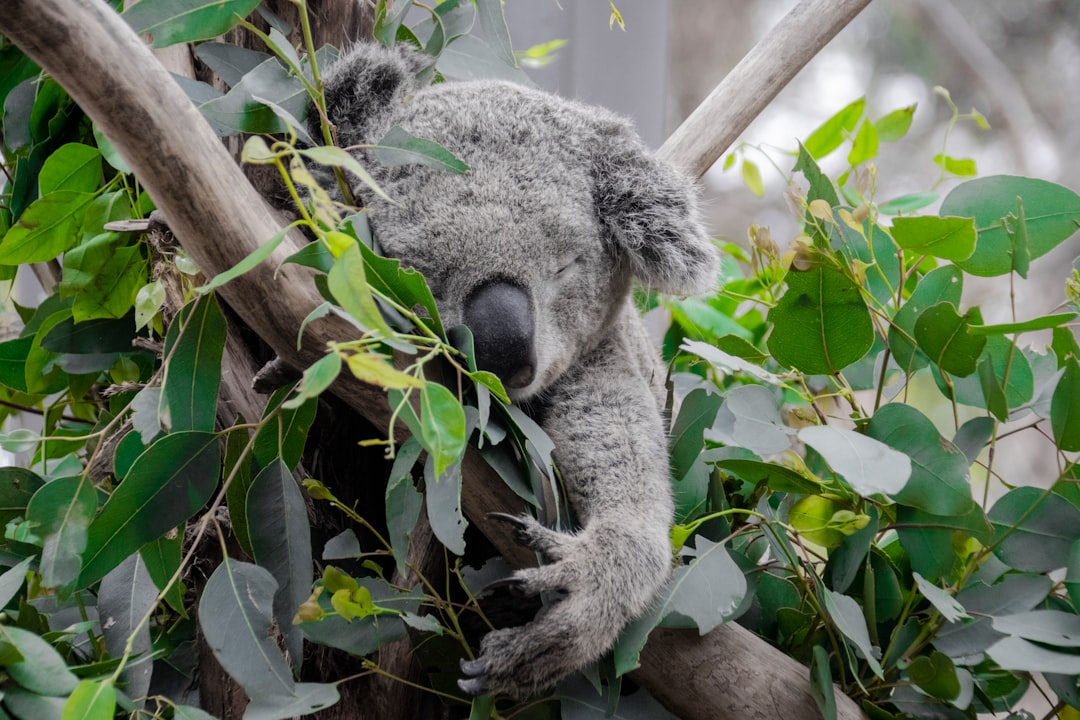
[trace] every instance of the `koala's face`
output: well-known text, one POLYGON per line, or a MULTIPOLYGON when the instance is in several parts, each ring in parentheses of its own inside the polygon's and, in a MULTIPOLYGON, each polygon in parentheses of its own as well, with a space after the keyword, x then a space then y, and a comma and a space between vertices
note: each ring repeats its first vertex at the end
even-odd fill
POLYGON ((373 203, 370 220, 383 251, 425 274, 446 325, 467 324, 473 333, 478 365, 499 375, 514 400, 525 400, 550 385, 605 333, 627 296, 631 275, 596 214, 593 180, 580 148, 565 147, 558 120, 538 118, 541 108, 526 107, 521 115, 499 115, 491 97, 480 93, 463 101, 459 89, 451 95, 434 93, 416 100, 401 123, 412 134, 438 141, 471 166, 468 174, 456 175, 421 165, 375 170, 379 185, 401 205, 373 203), (474 109, 465 114, 440 107, 448 101, 474 109))
MULTIPOLYGON (((671 169, 648 157, 627 123, 601 110, 503 82, 450 83, 423 89, 374 118, 345 114, 359 128, 368 123, 362 138, 345 138, 345 144, 373 143, 395 124, 413 135, 438 142, 470 166, 463 176, 420 165, 382 167, 369 156, 366 163, 379 185, 396 203, 386 203, 356 184, 355 192, 369 200, 371 224, 383 252, 424 273, 447 327, 465 323, 472 330, 479 367, 499 374, 513 400, 525 400, 543 391, 608 334, 625 305, 633 278, 667 291, 692 291, 711 281, 714 253, 695 218, 691 184, 671 169)), ((354 108, 366 106, 359 91, 354 108)))

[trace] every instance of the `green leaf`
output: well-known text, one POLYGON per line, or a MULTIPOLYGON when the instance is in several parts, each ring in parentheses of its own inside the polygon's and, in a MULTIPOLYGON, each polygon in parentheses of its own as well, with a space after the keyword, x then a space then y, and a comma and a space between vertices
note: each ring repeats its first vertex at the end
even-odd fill
POLYGON ((1038 317, 1025 321, 988 325, 974 325, 970 328, 972 333, 978 335, 998 335, 1020 333, 1055 328, 1070 322, 1078 316, 1076 312, 1065 312, 1038 317))
POLYGON ((403 165, 420 164, 455 174, 463 174, 469 172, 469 167, 444 147, 438 143, 411 135, 399 126, 393 126, 371 149, 372 155, 383 167, 394 167, 403 165))
POLYGON ((501 0, 477 0, 476 4, 481 27, 488 43, 499 57, 510 66, 516 67, 517 63, 514 54, 501 0))
POLYGON ((1080 647, 1080 617, 1073 613, 1049 609, 997 616, 992 619, 994 629, 1005 634, 1017 636, 1033 641, 1063 647, 1080 647))
POLYGON ((879 139, 883 142, 893 142, 902 138, 910 128, 917 105, 913 104, 906 107, 895 110, 879 118, 875 123, 879 139))
POLYGON ((31 556, 25 558, 17 564, 5 571, 0 577, 0 609, 7 607, 25 583, 27 578, 26 576, 35 557, 31 556))
POLYGON ((852 489, 864 497, 879 494, 894 495, 904 488, 912 473, 912 462, 908 456, 875 439, 851 430, 830 426, 809 426, 799 431, 798 437, 821 455, 833 470, 844 478, 852 489))
POLYGON ((1069 357, 1065 362, 1064 371, 1054 390, 1051 402, 1051 425, 1055 441, 1061 451, 1073 451, 1080 450, 1080 362, 1074 357, 1069 357))
POLYGON ((947 172, 957 176, 968 177, 976 176, 977 172, 975 161, 971 159, 956 158, 946 155, 938 154, 933 157, 933 162, 941 167, 947 172))
POLYGON ((743 182, 757 197, 764 197, 765 190, 759 167, 754 163, 748 159, 744 158, 741 164, 741 171, 743 182))
POLYGON ((1080 656, 1053 651, 1042 647, 1019 637, 1011 636, 1000 640, 985 650, 987 655, 1004 670, 1056 673, 1074 675, 1080 674, 1080 656))
POLYGON ((732 458, 711 461, 717 468, 728 471, 750 482, 757 483, 763 481, 767 482, 769 488, 776 492, 803 494, 811 494, 820 491, 820 485, 808 479, 791 469, 777 464, 748 459, 732 458))
POLYGON ((835 688, 833 684, 828 653, 822 645, 814 645, 813 654, 810 666, 810 682, 812 695, 824 720, 836 720, 837 714, 835 695, 835 688))
POLYGON ((163 421, 173 431, 194 430, 204 432, 212 431, 216 420, 218 391, 221 379, 222 359, 226 335, 225 321, 214 295, 204 295, 189 303, 177 315, 170 326, 165 343, 166 363, 161 395, 163 421))
POLYGON ((465 549, 464 532, 468 525, 461 508, 461 466, 458 461, 449 466, 441 473, 436 473, 434 457, 430 451, 424 467, 425 490, 427 514, 433 533, 448 550, 456 555, 463 556, 465 549))
POLYGON ((897 502, 940 515, 957 515, 968 511, 973 503, 968 477, 969 461, 956 447, 939 435, 932 421, 913 407, 900 403, 891 403, 878 408, 866 429, 866 434, 905 454, 911 459, 912 474, 904 488, 892 496, 897 502))
POLYGON ((147 264, 138 245, 122 245, 127 240, 113 233, 102 233, 66 253, 63 260, 63 280, 60 286, 61 296, 74 298, 72 310, 76 323, 96 318, 121 318, 133 307, 138 290, 146 283, 148 271, 147 264))
POLYGON ((30 470, 23 468, 9 466, 0 468, 0 525, 5 525, 15 518, 21 516, 25 516, 25 511, 31 499, 38 489, 45 484, 41 478, 30 470))
POLYGON ((388 535, 398 572, 404 577, 407 571, 407 559, 410 533, 414 529, 423 505, 423 495, 416 490, 412 475, 412 469, 420 455, 421 447, 416 438, 411 438, 399 447, 391 470, 385 493, 386 514, 388 535))
POLYGON ((264 52, 249 49, 228 43, 218 42, 204 42, 196 46, 194 52, 209 67, 230 87, 236 85, 247 73, 272 56, 264 52))
POLYGON ((0 382, 6 387, 16 391, 24 393, 28 392, 25 367, 28 356, 35 341, 34 336, 29 336, 0 343, 0 382))
POLYGON ((29 631, 9 625, 0 626, 0 642, 8 644, 16 650, 21 659, 17 661, 6 664, 5 671, 14 681, 27 690, 41 695, 54 696, 64 696, 72 692, 78 684, 78 679, 68 668, 62 657, 55 649, 39 636, 29 631))
POLYGON ((334 685, 295 683, 288 665, 273 639, 271 609, 276 583, 268 571, 258 566, 225 558, 208 580, 199 604, 198 617, 206 642, 223 669, 241 686, 252 701, 245 713, 245 718, 276 720, 309 713, 337 702, 338 694, 334 685))
POLYGON ((283 409, 294 409, 298 408, 312 398, 316 397, 328 388, 340 373, 342 362, 341 356, 335 352, 331 352, 307 368, 304 372, 296 390, 297 394, 281 405, 283 409))
POLYGON ((809 154, 816 160, 820 160, 838 148, 847 138, 850 133, 855 129, 865 110, 866 98, 859 98, 842 109, 812 132, 803 144, 809 154))
POLYGON ((873 344, 874 332, 870 313, 861 297, 857 286, 841 273, 825 266, 819 265, 805 271, 790 271, 787 276, 787 290, 767 316, 773 327, 767 345, 774 358, 780 363, 808 374, 833 374, 863 357, 873 344))
POLYGON ((1065 585, 1070 599, 1073 603, 1074 607, 1080 604, 1080 540, 1073 543, 1070 549, 1065 580, 1065 585))
POLYGON ((144 0, 124 10, 123 17, 136 33, 153 35, 153 47, 160 48, 175 44, 209 39, 222 35, 253 11, 260 0, 144 0))
POLYGON ((989 511, 988 516, 994 528, 995 552, 1000 559, 1014 569, 1035 572, 1045 572, 1068 566, 1071 545, 1080 538, 1080 510, 1059 495, 1033 487, 1020 487, 1009 492, 999 499, 989 511))
POLYGON ((88 544, 88 529, 97 509, 97 492, 91 482, 85 477, 70 477, 52 480, 36 492, 27 509, 27 519, 36 525, 34 532, 44 539, 40 567, 43 586, 50 588, 68 588, 79 577, 81 566, 80 557, 88 544))
POLYGON ((948 302, 939 302, 924 310, 915 322, 914 336, 920 348, 943 370, 957 376, 964 377, 975 372, 978 359, 986 344, 986 337, 974 335, 970 329, 976 309, 969 310, 965 316, 960 316, 955 306, 948 302))
POLYGON ((746 579, 722 543, 715 543, 698 534, 695 540, 695 550, 683 550, 695 558, 690 564, 677 567, 671 580, 658 594, 655 600, 663 626, 681 628, 695 628, 703 635, 727 620, 734 617, 747 591, 746 579))
POLYGON ((943 201, 939 214, 945 216, 973 216, 979 233, 975 254, 958 265, 966 272, 980 276, 993 276, 1007 274, 1013 269, 1012 244, 1002 220, 1017 209, 1017 197, 1022 198, 1029 242, 1029 252, 1032 260, 1042 256, 1074 234, 1080 221, 1080 196, 1067 188, 1042 180, 1010 176, 992 176, 966 182, 956 187, 943 201))
POLYGON ((821 594, 829 618, 838 630, 857 648, 869 667, 879 678, 883 677, 883 672, 875 654, 875 649, 870 641, 865 618, 862 608, 850 597, 822 587, 821 594))
POLYGON ((164 304, 166 300, 165 290, 160 280, 155 280, 143 286, 136 292, 135 301, 135 315, 136 331, 148 326, 164 304))
MULTIPOLYGON (((1010 409, 1022 407, 1031 400, 1034 390, 1034 375, 1031 365, 1026 356, 1012 341, 1003 336, 978 336, 986 339, 986 343, 978 362, 977 369, 989 360, 995 377, 995 383, 1004 393, 1004 401, 1010 409)), ((977 407, 986 407, 990 404, 983 390, 983 382, 977 374, 952 380, 952 389, 947 385, 935 367, 934 377, 943 393, 946 397, 955 397, 957 402, 977 407)), ((998 397, 997 401, 1000 406, 1002 398, 998 397)), ((984 373, 990 373, 987 368, 984 373)))
POLYGON ((248 73, 223 96, 212 98, 199 105, 200 112, 206 117, 232 131, 256 134, 261 133, 282 133, 287 130, 285 122, 265 102, 269 101, 278 106, 292 117, 302 119, 310 101, 304 83, 292 74, 275 58, 270 58, 248 73))
POLYGON ((851 267, 857 267, 860 262, 865 265, 865 287, 876 300, 884 306, 890 303, 896 294, 896 289, 900 284, 900 264, 897 255, 897 247, 890 236, 881 226, 866 220, 856 229, 843 222, 837 223, 837 232, 832 233, 832 247, 840 252, 851 267))
POLYGON ((792 505, 789 511, 789 522, 798 533, 814 543, 831 550, 840 546, 846 537, 842 532, 829 526, 835 514, 845 509, 844 505, 833 500, 819 495, 807 495, 792 505))
POLYGON ((893 238, 900 247, 919 255, 927 255, 956 262, 970 258, 975 250, 977 237, 973 219, 966 217, 943 217, 925 216, 923 217, 898 217, 893 220, 891 232, 893 238))
POLYGON ((444 386, 430 381, 419 390, 420 414, 420 439, 423 446, 433 458, 435 475, 442 476, 448 468, 459 460, 466 446, 466 420, 464 411, 456 396, 444 386))
POLYGON ((384 337, 391 338, 394 334, 386 323, 377 307, 367 284, 364 261, 357 242, 348 245, 336 260, 327 277, 328 286, 334 297, 345 311, 350 315, 366 330, 373 331, 384 337))
POLYGON ((251 546, 255 561, 272 574, 277 584, 273 599, 273 613, 291 659, 294 671, 299 671, 303 655, 303 638, 299 628, 292 625, 292 620, 300 606, 310 594, 313 577, 310 529, 304 498, 288 466, 279 459, 265 467, 254 479, 247 494, 246 513, 251 546))
POLYGON ((717 414, 714 425, 703 433, 705 438, 731 446, 743 447, 761 456, 775 454, 788 449, 791 445, 793 431, 785 425, 780 414, 777 397, 762 385, 743 385, 734 387, 725 393, 724 402, 717 414))
POLYGON ((107 680, 81 680, 65 703, 62 720, 112 720, 116 709, 116 690, 112 683, 107 680))
POLYGON ((357 160, 353 155, 341 148, 330 146, 320 146, 300 150, 301 154, 322 165, 342 168, 351 172, 380 197, 390 202, 394 201, 382 191, 368 172, 357 160))
POLYGON ((275 413, 274 419, 264 424, 256 436, 253 451, 255 462, 261 467, 267 467, 279 458, 285 465, 287 469, 295 468, 300 460, 306 444, 308 433, 317 413, 318 401, 311 397, 297 408, 278 408, 283 398, 292 390, 287 387, 276 390, 267 403, 263 418, 275 413))
POLYGON ((266 260, 281 243, 293 226, 285 226, 267 242, 261 245, 232 267, 216 275, 204 285, 197 288, 197 292, 207 292, 221 286, 253 269, 266 260))
POLYGON ((702 389, 694 389, 684 398, 670 432, 670 459, 673 478, 684 478, 702 451, 704 430, 711 427, 723 400, 720 396, 702 389))
POLYGON ((867 119, 863 121, 852 143, 852 147, 848 157, 848 162, 852 167, 865 162, 877 156, 879 144, 878 132, 875 124, 867 119))
MULTIPOLYGON (((252 554, 246 511, 247 494, 251 484, 252 462, 251 454, 246 452, 248 443, 251 439, 248 429, 233 427, 227 436, 222 473, 224 478, 231 478, 226 489, 226 501, 234 535, 240 545, 249 556, 252 554)), ((281 393, 287 394, 290 390, 286 388, 281 388, 273 394, 267 404, 268 408, 272 407, 281 393)), ((242 414, 237 416, 234 425, 243 425, 246 421, 242 414)))
POLYGON ((176 528, 199 511, 210 498, 217 484, 220 467, 220 441, 213 433, 186 431, 166 435, 155 442, 135 461, 127 475, 114 492, 90 526, 80 582, 82 587, 92 584, 145 544, 176 528))
POLYGON ((1017 210, 1015 215, 1011 214, 1003 219, 1003 225, 1010 242, 1010 252, 1012 259, 1012 269, 1023 278, 1027 279, 1031 259, 1030 248, 1030 242, 1024 207, 1022 198, 1017 198, 1017 210))
POLYGON ((914 684, 931 696, 946 700, 952 700, 959 696, 961 688, 955 665, 949 657, 940 652, 935 650, 929 656, 923 655, 914 659, 908 668, 908 674, 914 684))
POLYGON ((422 388, 426 382, 422 379, 394 368, 389 357, 379 352, 363 350, 358 352, 344 354, 346 364, 353 376, 366 383, 390 389, 422 388))
POLYGON ((26 208, 15 225, 7 231, 0 242, 0 265, 16 265, 47 261, 76 246, 80 239, 78 231, 87 208, 95 198, 92 194, 67 190, 59 190, 40 197, 26 208))
POLYGON ((952 623, 964 618, 970 617, 958 600, 944 590, 922 577, 918 572, 913 572, 913 578, 919 590, 930 604, 939 612, 946 621, 952 623))
POLYGON ((97 190, 101 181, 102 159, 101 152, 96 148, 78 143, 68 143, 53 151, 46 160, 38 176, 39 192, 43 196, 55 191, 64 190, 91 193, 97 190))
POLYGON ((101 621, 101 631, 105 641, 105 649, 111 657, 120 658, 130 649, 131 659, 144 661, 128 663, 121 675, 126 693, 131 697, 144 697, 150 688, 152 666, 149 656, 153 649, 149 621, 144 622, 155 607, 157 599, 157 590, 139 554, 132 554, 102 579, 98 593, 98 609, 101 621))
POLYGON ((899 196, 888 201, 881 203, 878 207, 879 214, 890 216, 915 212, 931 205, 939 199, 939 195, 934 192, 923 192, 899 196))
MULTIPOLYGON (((143 546, 140 551, 140 556, 153 583, 159 590, 164 591, 172 577, 180 567, 183 551, 184 529, 180 527, 143 546)), ((183 581, 178 579, 169 588, 164 597, 165 602, 177 613, 186 617, 187 613, 184 603, 185 588, 183 581)), ((230 515, 230 520, 234 522, 235 530, 235 519, 230 515)))
POLYGON ((836 207, 841 203, 832 182, 820 169, 814 158, 815 157, 804 145, 800 145, 799 155, 793 170, 802 172, 809 184, 806 200, 808 204, 816 199, 823 199, 832 207, 836 207))

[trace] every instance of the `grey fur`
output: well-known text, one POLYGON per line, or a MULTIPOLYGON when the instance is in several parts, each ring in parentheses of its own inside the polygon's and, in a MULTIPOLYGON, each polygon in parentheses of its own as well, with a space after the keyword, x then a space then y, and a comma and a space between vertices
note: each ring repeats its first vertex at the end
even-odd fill
POLYGON ((524 626, 493 631, 483 639, 480 659, 463 665, 463 689, 519 697, 550 686, 609 651, 625 624, 642 614, 671 571, 669 533, 673 511, 662 409, 664 370, 629 299, 632 281, 670 293, 689 294, 710 290, 715 280, 715 252, 696 217, 694 185, 677 171, 651 157, 626 121, 604 110, 512 84, 490 80, 419 87, 412 76, 424 63, 413 51, 361 44, 349 51, 326 75, 329 112, 342 147, 375 143, 393 126, 442 144, 471 167, 466 176, 421 166, 382 168, 360 148, 356 152, 397 206, 380 200, 359 183, 352 189, 370 205, 370 221, 384 252, 425 273, 448 327, 462 322, 470 294, 495 280, 525 291, 531 303, 536 370, 530 383, 509 390, 515 402, 541 397, 547 409, 542 425, 555 444, 555 454, 580 530, 574 534, 556 532, 525 516, 516 521, 516 537, 549 560, 543 567, 517 571, 513 579, 524 594, 561 591, 565 596, 524 626))

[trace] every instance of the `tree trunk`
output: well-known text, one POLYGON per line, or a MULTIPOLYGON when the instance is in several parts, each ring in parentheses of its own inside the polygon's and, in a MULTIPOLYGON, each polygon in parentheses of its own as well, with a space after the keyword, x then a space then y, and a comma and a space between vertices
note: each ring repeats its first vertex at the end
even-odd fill
MULTIPOLYGON (((209 276, 229 268, 279 231, 281 225, 185 95, 122 20, 102 0, 7 0, 0 16, 0 31, 46 69, 109 137, 147 189, 183 247, 209 276)), ((819 717, 809 697, 808 669, 764 641, 733 624, 724 624, 703 638, 692 632, 657 630, 650 639, 635 678, 683 718, 785 717, 790 720, 819 717)), ((806 0, 786 26, 800 32, 785 36, 795 48, 776 48, 777 34, 765 41, 765 49, 755 49, 707 102, 709 108, 735 106, 734 118, 718 129, 708 108, 697 111, 662 150, 675 161, 701 174, 726 148, 724 136, 736 136, 764 103, 759 99, 775 92, 869 0, 806 0), (734 100, 722 90, 728 84, 739 90, 734 100)), ((266 263, 219 289, 227 304, 280 356, 293 367, 305 367, 321 357, 327 341, 354 338, 357 330, 333 315, 307 325, 298 351, 295 336, 305 316, 322 301, 306 269, 280 262, 303 241, 291 236, 266 263)), ((533 555, 516 545, 505 525, 488 520, 488 511, 518 512, 522 505, 476 452, 469 451, 463 465, 463 510, 513 565, 531 564, 533 555)), ((382 390, 355 381, 345 372, 332 391, 377 426, 386 428, 391 415, 382 390)), ((852 700, 838 693, 838 718, 864 717, 852 700)))

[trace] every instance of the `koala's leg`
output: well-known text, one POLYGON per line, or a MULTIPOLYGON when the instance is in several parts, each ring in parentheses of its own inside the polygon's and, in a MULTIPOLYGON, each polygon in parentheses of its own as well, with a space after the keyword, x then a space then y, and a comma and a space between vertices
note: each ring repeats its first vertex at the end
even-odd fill
POLYGON ((553 591, 562 598, 542 611, 535 620, 523 626, 490 632, 483 640, 479 659, 461 664, 467 677, 459 683, 466 691, 521 696, 549 687, 570 673, 594 661, 610 649, 624 626, 645 611, 654 595, 670 574, 671 560, 669 533, 673 514, 665 433, 655 396, 633 359, 608 347, 592 354, 592 360, 571 371, 551 390, 551 412, 543 425, 555 444, 556 460, 582 530, 573 534, 552 531, 528 517, 515 520, 517 539, 542 553, 552 563, 516 572, 511 581, 525 594, 553 591))

